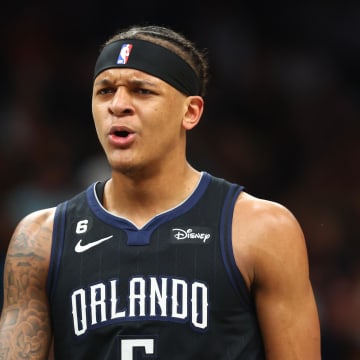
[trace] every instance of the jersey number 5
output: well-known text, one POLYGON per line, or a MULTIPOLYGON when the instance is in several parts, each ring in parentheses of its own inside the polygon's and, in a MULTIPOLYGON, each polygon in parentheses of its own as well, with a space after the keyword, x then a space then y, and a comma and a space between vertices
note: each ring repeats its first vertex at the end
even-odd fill
POLYGON ((153 355, 154 355, 155 348, 154 343, 155 345, 155 340, 150 338, 145 338, 147 339, 121 339, 120 343, 121 345, 121 360, 135 360, 134 355, 134 349, 143 349, 140 351, 143 351, 146 356, 153 355))

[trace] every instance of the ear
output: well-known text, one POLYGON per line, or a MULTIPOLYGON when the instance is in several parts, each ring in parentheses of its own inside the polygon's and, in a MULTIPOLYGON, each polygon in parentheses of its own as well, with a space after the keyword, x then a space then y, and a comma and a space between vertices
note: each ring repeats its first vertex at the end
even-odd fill
POLYGON ((185 115, 183 119, 183 126, 186 130, 190 130, 196 126, 199 122, 203 112, 204 106, 204 101, 202 97, 200 96, 189 96, 186 100, 186 105, 187 107, 185 115))

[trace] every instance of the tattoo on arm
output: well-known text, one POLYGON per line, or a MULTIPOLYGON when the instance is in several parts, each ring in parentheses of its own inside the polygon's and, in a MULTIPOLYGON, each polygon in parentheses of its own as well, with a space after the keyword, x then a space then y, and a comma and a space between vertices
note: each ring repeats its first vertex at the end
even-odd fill
POLYGON ((44 352, 44 347, 49 345, 51 334, 48 301, 46 295, 47 262, 48 256, 43 246, 44 239, 49 236, 49 229, 41 226, 40 222, 33 222, 25 226, 22 231, 16 234, 12 241, 7 257, 7 264, 4 279, 4 307, 1 319, 0 348, 0 360, 11 359, 39 359, 44 352))

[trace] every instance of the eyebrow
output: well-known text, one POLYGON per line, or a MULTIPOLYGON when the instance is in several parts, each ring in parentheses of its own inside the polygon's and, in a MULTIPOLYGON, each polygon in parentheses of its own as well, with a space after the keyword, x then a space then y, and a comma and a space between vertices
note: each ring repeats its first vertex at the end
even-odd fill
POLYGON ((94 86, 103 86, 110 85, 112 82, 108 79, 107 78, 99 80, 94 83, 94 86))
POLYGON ((155 86, 159 85, 151 81, 146 80, 142 80, 134 79, 135 80, 131 80, 128 82, 136 86, 144 86, 144 85, 152 87, 157 87, 155 86))
MULTIPOLYGON (((155 87, 159 85, 151 81, 145 80, 134 79, 130 79, 125 82, 129 83, 134 86, 146 86, 155 87)), ((94 83, 94 86, 109 86, 114 84, 114 81, 108 79, 108 78, 104 78, 99 80, 94 83)))

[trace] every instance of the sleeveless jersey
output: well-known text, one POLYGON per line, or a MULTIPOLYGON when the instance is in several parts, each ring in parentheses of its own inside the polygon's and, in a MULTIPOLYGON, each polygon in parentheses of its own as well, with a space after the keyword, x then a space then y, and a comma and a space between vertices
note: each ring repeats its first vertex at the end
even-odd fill
POLYGON ((158 215, 140 229, 128 220, 109 213, 101 204, 104 183, 96 183, 71 199, 58 205, 55 214, 48 285, 54 340, 55 360, 79 360, 83 359, 116 360, 255 360, 264 359, 263 344, 253 303, 240 272, 236 266, 232 248, 231 232, 234 203, 243 188, 204 172, 196 189, 187 199, 176 207, 158 215))

